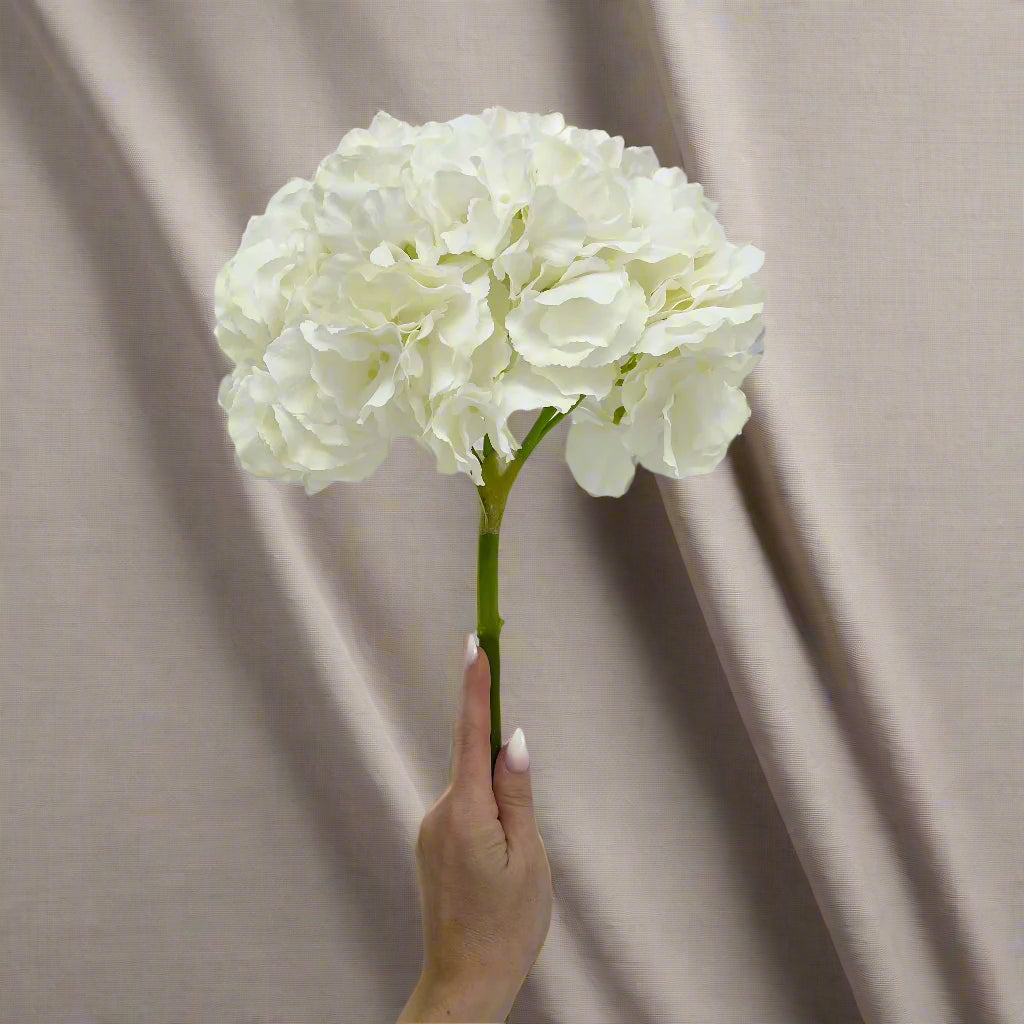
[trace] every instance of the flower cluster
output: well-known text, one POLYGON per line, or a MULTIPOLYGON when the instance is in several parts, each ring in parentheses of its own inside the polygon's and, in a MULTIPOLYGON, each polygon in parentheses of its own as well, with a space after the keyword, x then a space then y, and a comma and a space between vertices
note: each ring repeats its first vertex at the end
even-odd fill
POLYGON ((309 180, 294 177, 273 195, 264 214, 250 218, 237 252, 219 272, 215 287, 216 341, 235 364, 217 394, 242 466, 255 475, 302 483, 310 496, 336 481, 355 482, 369 477, 388 455, 391 437, 409 436, 434 455, 440 473, 463 472, 482 485, 480 453, 485 434, 503 464, 520 447, 507 422, 514 410, 571 409, 565 456, 576 481, 592 495, 619 496, 629 488, 637 464, 675 479, 711 471, 751 415, 740 384, 762 357, 763 290, 748 278, 762 266, 764 253, 752 245, 730 245, 713 214, 717 208, 679 168, 661 168, 651 147, 625 147, 621 136, 566 125, 562 114, 521 113, 493 106, 482 113, 413 127, 380 110, 369 127, 349 131, 309 180))

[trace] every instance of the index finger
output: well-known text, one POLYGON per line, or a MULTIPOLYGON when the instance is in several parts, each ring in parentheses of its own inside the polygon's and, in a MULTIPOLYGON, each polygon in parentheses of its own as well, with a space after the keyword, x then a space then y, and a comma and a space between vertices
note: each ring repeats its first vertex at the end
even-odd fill
MULTIPOLYGON (((490 679, 489 664, 486 653, 478 646, 476 656, 464 670, 459 702, 454 729, 451 789, 483 798, 489 796, 493 799, 490 747, 490 679)), ((476 641, 475 632, 466 637, 467 658, 471 655, 476 641)))

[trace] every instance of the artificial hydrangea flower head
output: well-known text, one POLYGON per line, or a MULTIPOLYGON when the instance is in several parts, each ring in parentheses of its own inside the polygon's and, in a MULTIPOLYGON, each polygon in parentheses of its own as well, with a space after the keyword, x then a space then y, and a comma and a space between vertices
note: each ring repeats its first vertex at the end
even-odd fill
POLYGON ((633 481, 636 464, 677 479, 714 470, 751 414, 740 384, 763 356, 763 290, 749 279, 764 263, 761 249, 729 243, 700 184, 688 182, 680 167, 661 168, 651 147, 625 147, 621 136, 566 125, 562 115, 513 112, 495 105, 481 113, 413 127, 379 110, 368 129, 351 129, 310 179, 292 178, 273 195, 264 214, 250 218, 237 251, 219 273, 215 284, 216 340, 235 365, 217 395, 242 466, 255 476, 302 483, 309 496, 336 482, 369 478, 388 455, 391 437, 408 436, 434 455, 440 473, 463 472, 482 485, 480 449, 485 434, 502 462, 512 460, 520 444, 507 425, 512 412, 550 407, 570 413, 565 452, 571 473, 594 496, 622 496, 633 481))

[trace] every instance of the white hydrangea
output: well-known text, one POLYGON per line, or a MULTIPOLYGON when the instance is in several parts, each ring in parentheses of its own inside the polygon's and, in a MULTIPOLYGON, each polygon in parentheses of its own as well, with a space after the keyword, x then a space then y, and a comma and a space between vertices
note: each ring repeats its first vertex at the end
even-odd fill
POLYGON ((763 251, 729 243, 700 184, 688 182, 680 168, 661 168, 651 147, 624 147, 622 137, 566 125, 561 113, 532 114, 492 107, 481 113, 413 127, 380 110, 368 128, 350 130, 309 180, 294 177, 273 195, 264 214, 250 218, 238 250, 217 275, 215 337, 235 365, 217 393, 242 466, 257 476, 302 483, 310 496, 336 481, 356 482, 370 476, 388 455, 391 437, 409 436, 434 455, 440 473, 463 472, 482 485, 479 452, 486 434, 502 462, 512 459, 520 443, 507 425, 512 412, 552 406, 570 414, 565 456, 576 481, 592 495, 622 495, 633 480, 636 464, 676 479, 714 469, 751 414, 740 385, 763 354, 763 291, 749 279, 763 264, 763 251))

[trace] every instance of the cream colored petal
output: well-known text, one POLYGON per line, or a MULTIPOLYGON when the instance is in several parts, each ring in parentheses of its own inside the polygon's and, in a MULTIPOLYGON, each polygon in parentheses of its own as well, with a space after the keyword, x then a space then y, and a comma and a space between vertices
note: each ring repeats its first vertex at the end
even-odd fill
POLYGON ((625 443, 625 434, 619 427, 591 422, 571 422, 566 437, 565 457, 574 478, 581 487, 593 496, 621 497, 629 488, 635 475, 635 462, 625 443))

